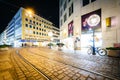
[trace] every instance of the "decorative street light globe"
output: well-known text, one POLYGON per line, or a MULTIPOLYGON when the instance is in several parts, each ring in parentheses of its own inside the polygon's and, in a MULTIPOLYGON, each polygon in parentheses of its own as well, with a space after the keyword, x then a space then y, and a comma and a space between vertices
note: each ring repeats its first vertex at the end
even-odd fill
POLYGON ((91 15, 88 19, 87 22, 89 26, 94 27, 98 25, 100 21, 100 16, 96 14, 91 15))

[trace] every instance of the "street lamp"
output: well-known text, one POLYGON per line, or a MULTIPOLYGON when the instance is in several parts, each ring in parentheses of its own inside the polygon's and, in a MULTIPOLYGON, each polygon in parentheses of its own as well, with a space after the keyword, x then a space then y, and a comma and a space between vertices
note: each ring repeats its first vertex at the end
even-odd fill
POLYGON ((95 27, 99 24, 100 20, 100 16, 96 14, 91 15, 88 19, 87 22, 90 27, 92 27, 93 33, 93 53, 91 54, 95 55, 95 42, 94 38, 95 34, 95 27))
POLYGON ((27 14, 25 14, 30 16, 28 17, 32 17, 33 13, 34 15, 34 10, 30 8, 29 8, 26 10, 27 14))
POLYGON ((27 8, 28 15, 29 14, 34 14, 34 10, 31 8, 27 8))

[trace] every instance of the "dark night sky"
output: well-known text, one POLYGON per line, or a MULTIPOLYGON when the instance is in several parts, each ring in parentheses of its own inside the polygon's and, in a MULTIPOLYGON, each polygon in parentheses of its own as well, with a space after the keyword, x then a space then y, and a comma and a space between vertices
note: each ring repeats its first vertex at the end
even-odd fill
POLYGON ((59 24, 59 0, 0 0, 0 33, 3 31, 12 18, 16 13, 19 9, 21 7, 27 8, 30 7, 34 9, 35 10, 35 14, 36 12, 38 16, 39 15, 44 18, 54 23, 57 28, 59 24))

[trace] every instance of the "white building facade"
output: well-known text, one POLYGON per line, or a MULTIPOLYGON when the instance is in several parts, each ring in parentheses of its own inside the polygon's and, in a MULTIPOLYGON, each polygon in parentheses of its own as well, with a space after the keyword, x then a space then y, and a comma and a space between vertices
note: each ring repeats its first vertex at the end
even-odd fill
MULTIPOLYGON (((54 27, 53 23, 39 16, 34 13, 29 13, 29 11, 28 10, 21 7, 11 20, 8 24, 7 28, 6 26, 6 31, 5 35, 6 39, 6 44, 11 45, 15 47, 26 46, 45 46, 52 40, 50 39, 54 36, 50 36, 49 35, 50 32, 54 32, 54 30, 53 30, 55 26, 54 27)), ((1 39, 5 39, 3 38, 2 37, 4 36, 2 33, 1 38, 1 39)), ((58 30, 57 30, 59 34, 59 30, 57 27, 58 30)), ((1 40, 2 42, 3 44, 3 40, 1 40)), ((59 36, 58 34, 57 37, 59 36)), ((54 35, 54 33, 52 34, 54 35)))
POLYGON ((120 35, 119 37, 120 31, 120 0, 60 0, 59 5, 60 5, 59 14, 60 12, 59 18, 60 34, 60 38, 61 42, 65 43, 65 46, 69 49, 74 49, 75 47, 82 48, 88 47, 88 46, 93 44, 93 30, 95 34, 94 38, 95 44, 95 46, 102 47, 110 47, 114 46, 115 43, 120 43, 120 35), (94 25, 89 25, 92 24, 94 25))

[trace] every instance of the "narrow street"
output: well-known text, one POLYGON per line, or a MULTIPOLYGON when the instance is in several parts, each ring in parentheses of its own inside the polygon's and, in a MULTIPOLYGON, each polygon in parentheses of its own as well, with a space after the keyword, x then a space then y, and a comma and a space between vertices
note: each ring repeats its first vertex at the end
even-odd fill
MULTIPOLYGON (((105 56, 105 57, 89 55, 77 54, 70 54, 64 53, 60 51, 53 50, 45 48, 21 48, 17 49, 10 49, 8 53, 8 59, 10 60, 6 60, 9 62, 8 68, 6 68, 6 71, 1 69, 0 72, 0 74, 3 74, 0 77, 1 80, 40 80, 118 80, 120 79, 119 74, 120 59, 116 58, 109 57, 105 56), (9 73, 9 78, 6 77, 6 74, 9 73)), ((5 66, 1 60, 1 66, 5 66)))

